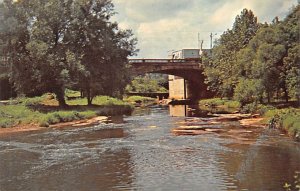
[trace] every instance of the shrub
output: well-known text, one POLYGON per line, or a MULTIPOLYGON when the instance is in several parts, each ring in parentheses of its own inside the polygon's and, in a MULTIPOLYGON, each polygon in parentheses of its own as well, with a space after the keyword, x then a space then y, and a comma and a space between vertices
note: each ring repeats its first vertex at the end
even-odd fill
POLYGON ((295 140, 300 140, 300 111, 299 109, 289 108, 287 109, 280 109, 270 110, 266 112, 264 116, 270 119, 271 122, 271 120, 276 122, 275 126, 281 129, 285 130, 291 135, 297 139, 295 140))
POLYGON ((12 119, 0 119, 0 127, 3 128, 11 127, 15 125, 16 123, 16 121, 12 119))
POLYGON ((23 104, 27 107, 31 107, 35 106, 40 105, 43 100, 43 98, 41 97, 35 97, 33 98, 26 98, 23 100, 23 104))
MULTIPOLYGON (((241 78, 238 83, 234 91, 234 99, 240 102, 242 106, 261 100, 263 93, 263 86, 261 81, 256 79, 245 79, 241 78)), ((248 107, 252 107, 253 105, 252 106, 248 106, 248 107)))

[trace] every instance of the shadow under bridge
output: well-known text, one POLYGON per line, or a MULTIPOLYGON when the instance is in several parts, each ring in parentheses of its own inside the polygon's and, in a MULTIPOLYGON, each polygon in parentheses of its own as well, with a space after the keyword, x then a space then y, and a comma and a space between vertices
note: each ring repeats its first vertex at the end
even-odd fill
POLYGON ((186 84, 187 98, 190 99, 198 99, 211 97, 212 93, 207 90, 207 86, 204 82, 205 78, 203 74, 203 67, 201 63, 201 59, 129 59, 129 63, 132 76, 142 75, 148 73, 160 73, 165 74, 172 75, 184 78, 186 80, 186 84))

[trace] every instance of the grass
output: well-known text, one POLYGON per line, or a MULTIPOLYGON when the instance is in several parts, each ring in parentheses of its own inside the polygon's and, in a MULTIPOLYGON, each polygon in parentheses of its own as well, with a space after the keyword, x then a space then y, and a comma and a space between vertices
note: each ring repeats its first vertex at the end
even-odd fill
POLYGON ((238 109, 240 107, 240 103, 237 101, 227 99, 215 98, 210 98, 212 99, 207 99, 201 100, 199 101, 199 105, 203 106, 216 107, 221 107, 234 108, 238 109))
POLYGON ((24 124, 38 124, 39 126, 48 127, 49 125, 64 122, 68 122, 76 120, 92 118, 98 115, 115 115, 130 114, 134 108, 131 105, 120 100, 106 96, 99 96, 93 99, 93 106, 87 106, 86 99, 78 99, 66 101, 68 105, 69 103, 69 108, 62 108, 58 107, 58 103, 54 96, 49 95, 51 94, 46 94, 40 97, 30 98, 18 98, 12 101, 10 105, 1 105, 0 110, 0 127, 3 128, 11 127, 24 124))
POLYGON ((270 123, 273 122, 276 128, 278 128, 288 132, 289 135, 293 136, 296 140, 300 141, 300 109, 298 108, 285 108, 283 109, 273 109, 266 111, 263 115, 270 123))
MULTIPOLYGON (((128 105, 130 104, 124 102, 124 101, 114 98, 107 96, 97 96, 92 100, 92 104, 94 105, 103 106, 111 106, 115 105, 119 106, 128 105)), ((76 98, 78 99, 68 100, 67 99, 66 103, 71 106, 78 105, 87 105, 87 99, 85 98, 76 98)))
POLYGON ((296 139, 300 141, 300 108, 288 107, 295 104, 292 102, 287 104, 287 103, 281 104, 283 103, 273 103, 273 105, 267 105, 251 103, 246 105, 242 108, 239 102, 231 100, 225 99, 215 98, 210 99, 200 100, 199 104, 201 108, 207 108, 207 106, 210 108, 233 108, 243 113, 257 113, 265 118, 264 123, 271 122, 279 129, 286 131, 290 135, 296 139))
POLYGON ((155 101, 155 98, 148 97, 138 96, 131 96, 124 98, 124 101, 131 103, 142 103, 151 102, 155 101))

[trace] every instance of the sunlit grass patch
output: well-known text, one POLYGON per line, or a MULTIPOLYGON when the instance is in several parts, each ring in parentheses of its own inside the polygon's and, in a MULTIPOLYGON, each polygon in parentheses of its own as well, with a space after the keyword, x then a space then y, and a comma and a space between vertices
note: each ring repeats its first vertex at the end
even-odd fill
POLYGON ((123 100, 127 102, 134 103, 144 102, 155 101, 155 98, 148 97, 138 96, 130 96, 123 99, 123 100))
POLYGON ((37 124, 44 127, 48 127, 50 125, 63 122, 68 122, 76 120, 92 118, 98 115, 117 115, 130 114, 134 108, 130 104, 118 99, 105 96, 98 96, 94 98, 93 102, 93 106, 87 106, 87 102, 86 99, 81 98, 73 100, 68 100, 67 103, 71 107, 63 108, 58 107, 57 102, 54 95, 47 94, 40 97, 30 98, 19 98, 12 100, 11 105, 1 105, 0 110, 0 127, 4 128, 16 126, 22 124, 37 124))
POLYGON ((212 99, 208 99, 200 100, 199 103, 200 105, 215 106, 217 107, 218 105, 218 107, 223 106, 230 108, 238 108, 240 107, 240 103, 237 101, 227 99, 215 98, 210 98, 212 99))

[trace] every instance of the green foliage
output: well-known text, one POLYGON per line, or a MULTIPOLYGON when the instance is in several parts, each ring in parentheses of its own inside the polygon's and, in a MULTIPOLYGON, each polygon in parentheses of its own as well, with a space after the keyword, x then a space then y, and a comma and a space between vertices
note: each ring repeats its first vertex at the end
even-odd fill
POLYGON ((287 74, 285 80, 286 85, 287 83, 287 87, 289 92, 289 96, 297 99, 299 104, 300 104, 300 47, 299 42, 298 44, 288 50, 288 56, 284 58, 284 64, 286 71, 287 69, 287 74))
MULTIPOLYGON (((114 98, 107 96, 97 96, 93 99, 92 104, 97 105, 105 106, 118 105, 128 105, 128 104, 121 100, 116 98, 114 98)), ((82 98, 76 98, 78 99, 68 100, 67 103, 69 105, 86 105, 88 104, 86 99, 82 98)))
POLYGON ((93 103, 97 105, 107 106, 120 105, 129 105, 121 100, 107 96, 98 96, 94 98, 93 103))
POLYGON ((214 106, 212 107, 217 106, 224 106, 230 108, 238 108, 240 107, 240 103, 237 101, 227 99, 215 98, 210 98, 212 99, 207 99, 201 100, 200 99, 199 104, 203 106, 203 105, 214 106))
POLYGON ((241 111, 241 113, 252 113, 252 114, 257 112, 258 108, 258 104, 255 102, 251 103, 250 103, 242 106, 241 111))
POLYGON ((72 0, 65 1, 55 0, 50 1, 38 0, 18 1, 8 0, 0 2, 0 45, 1 51, 0 56, 6 58, 12 66, 13 72, 9 76, 14 85, 14 87, 19 93, 23 93, 28 96, 39 96, 46 92, 50 92, 55 93, 60 105, 65 105, 64 95, 64 91, 67 87, 76 89, 85 90, 89 105, 95 96, 100 95, 121 96, 125 87, 129 80, 127 73, 127 57, 134 55, 136 51, 135 46, 137 41, 130 30, 120 30, 116 22, 110 22, 110 18, 114 14, 113 5, 110 0, 94 1, 72 0))
POLYGON ((274 113, 270 115, 271 114, 267 114, 267 112, 274 111, 275 111, 276 108, 274 106, 268 105, 263 105, 259 104, 257 109, 259 115, 260 114, 262 116, 264 116, 271 115, 268 117, 276 115, 274 113))
POLYGON ((259 24, 251 11, 245 9, 241 14, 237 16, 233 27, 222 34, 216 45, 212 51, 212 57, 203 57, 204 72, 209 89, 216 92, 222 97, 233 97, 243 105, 253 102, 261 102, 266 99, 270 102, 274 97, 278 99, 284 98, 287 103, 290 98, 297 99, 300 105, 300 62, 299 58, 300 52, 299 39, 299 34, 300 30, 299 25, 300 5, 297 5, 283 21, 276 19, 270 24, 259 24))
POLYGON ((40 117, 39 121, 39 125, 42 127, 48 127, 49 125, 58 123, 63 122, 70 122, 76 120, 91 118, 96 116, 96 112, 94 111, 86 111, 82 112, 70 111, 61 111, 57 112, 52 112, 47 114, 40 117))
MULTIPOLYGON (((98 115, 117 115, 130 114, 134 108, 130 105, 120 100, 106 96, 97 96, 94 100, 95 106, 91 107, 85 107, 81 106, 72 108, 68 110, 64 109, 54 108, 46 113, 40 111, 40 109, 47 106, 42 103, 48 98, 49 94, 45 94, 45 95, 41 97, 29 98, 20 98, 12 101, 13 105, 1 105, 0 110, 0 127, 3 128, 15 126, 21 124, 29 124, 31 123, 38 124, 43 127, 47 127, 50 125, 62 122, 68 122, 76 120, 85 119, 94 117, 98 115)), ((71 105, 87 105, 86 99, 80 99, 78 100, 71 100, 71 105)))
POLYGON ((156 78, 152 78, 151 75, 144 75, 146 76, 141 76, 134 78, 131 82, 131 84, 126 87, 126 92, 130 92, 145 93, 157 92, 161 92, 163 93, 168 91, 166 88, 161 85, 162 84, 166 81, 167 81, 165 78, 161 77, 156 78))
POLYGON ((77 98, 81 96, 81 95, 80 91, 75 91, 70 89, 66 89, 65 92, 65 96, 71 98, 76 98, 77 96, 77 98))
POLYGON ((155 99, 155 98, 148 97, 136 96, 129 96, 131 97, 124 98, 124 101, 132 103, 136 102, 137 103, 143 102, 143 103, 147 102, 156 100, 155 99))
POLYGON ((28 107, 32 106, 36 106, 40 105, 44 98, 42 97, 36 97, 32 98, 24 98, 22 101, 23 104, 28 107))
POLYGON ((235 89, 234 94, 234 99, 240 102, 242 105, 243 107, 246 103, 247 104, 254 102, 256 103, 262 100, 263 94, 263 88, 260 80, 250 79, 243 79, 241 78, 235 89))
POLYGON ((277 121, 276 122, 275 126, 286 131, 291 135, 297 140, 300 140, 300 125, 299 127, 300 121, 300 109, 290 108, 286 108, 288 109, 280 109, 270 110, 265 113, 264 116, 271 120, 277 121))
POLYGON ((223 33, 218 41, 216 46, 212 49, 212 57, 203 60, 204 68, 204 73, 207 77, 206 82, 209 86, 209 89, 217 92, 220 96, 225 97, 232 97, 234 89, 241 74, 240 68, 238 64, 237 53, 241 49, 246 47, 249 42, 255 35, 259 27, 259 25, 256 18, 251 10, 244 9, 241 14, 236 17, 235 21, 231 30, 228 30, 223 33))

